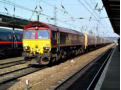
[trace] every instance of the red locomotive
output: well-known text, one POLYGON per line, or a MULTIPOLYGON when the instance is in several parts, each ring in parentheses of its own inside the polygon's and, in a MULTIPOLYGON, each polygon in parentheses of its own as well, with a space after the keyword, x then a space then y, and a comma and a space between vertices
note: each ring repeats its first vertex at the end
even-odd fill
POLYGON ((41 22, 35 21, 25 26, 23 32, 23 43, 24 53, 25 59, 33 57, 36 58, 37 63, 42 64, 40 65, 50 64, 48 63, 53 62, 59 60, 60 58, 64 58, 73 54, 73 55, 77 55, 78 54, 83 53, 91 48, 96 48, 94 47, 102 46, 113 42, 110 40, 109 40, 95 36, 84 34, 77 31, 75 31, 71 29, 64 28, 52 25, 43 23, 41 22))

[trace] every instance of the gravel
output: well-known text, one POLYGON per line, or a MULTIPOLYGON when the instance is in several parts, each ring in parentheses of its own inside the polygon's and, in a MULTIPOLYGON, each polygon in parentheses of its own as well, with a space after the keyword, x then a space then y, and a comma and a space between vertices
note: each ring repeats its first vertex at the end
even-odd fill
POLYGON ((15 57, 17 58, 13 57, 15 58, 2 59, 2 61, 0 58, 0 64, 5 63, 13 62, 16 61, 23 60, 25 58, 23 57, 15 57))
POLYGON ((60 83, 71 74, 75 72, 91 61, 102 53, 114 45, 112 44, 110 45, 109 45, 99 49, 86 54, 73 58, 73 59, 74 60, 70 59, 64 62, 54 66, 46 68, 37 72, 33 73, 23 77, 19 78, 16 83, 14 83, 7 89, 10 90, 25 90, 26 86, 25 85, 26 80, 29 80, 29 89, 32 90, 50 90, 56 86, 56 85, 60 83))

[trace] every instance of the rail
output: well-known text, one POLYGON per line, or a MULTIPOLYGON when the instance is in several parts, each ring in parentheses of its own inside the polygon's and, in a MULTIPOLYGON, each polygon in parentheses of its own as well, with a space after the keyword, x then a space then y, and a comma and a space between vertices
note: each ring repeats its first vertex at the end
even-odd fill
POLYGON ((55 90, 67 90, 65 89, 70 90, 70 89, 73 90, 79 90, 79 88, 82 90, 91 90, 91 89, 93 90, 95 86, 95 85, 99 78, 103 70, 105 65, 106 65, 106 63, 108 60, 113 50, 112 48, 106 51, 106 52, 102 54, 98 57, 90 62, 82 68, 75 73, 74 73, 68 77, 61 83, 56 86, 54 86, 56 87, 52 89, 55 90))

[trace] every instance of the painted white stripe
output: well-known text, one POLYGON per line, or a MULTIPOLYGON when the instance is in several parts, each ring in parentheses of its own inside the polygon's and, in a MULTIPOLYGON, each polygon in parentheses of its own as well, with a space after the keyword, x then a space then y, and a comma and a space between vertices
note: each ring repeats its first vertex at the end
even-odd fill
POLYGON ((104 80, 108 69, 110 63, 113 55, 114 55, 114 53, 116 50, 116 45, 115 48, 112 53, 104 69, 102 74, 101 74, 100 78, 97 83, 94 90, 100 90, 104 80))

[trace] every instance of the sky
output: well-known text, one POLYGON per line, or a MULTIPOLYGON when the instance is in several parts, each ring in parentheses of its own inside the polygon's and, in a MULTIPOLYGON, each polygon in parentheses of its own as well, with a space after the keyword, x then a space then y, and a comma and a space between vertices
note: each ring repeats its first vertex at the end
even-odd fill
POLYGON ((35 13, 31 12, 34 11, 36 9, 36 11, 39 11, 39 17, 40 15, 39 21, 51 24, 55 24, 58 26, 67 28, 79 31, 83 33, 91 34, 100 36, 101 37, 117 37, 118 35, 114 33, 108 17, 104 7, 101 0, 0 0, 0 13, 9 15, 13 16, 14 15, 17 17, 23 18, 35 21, 37 20, 37 13, 33 12, 35 13), (51 19, 54 18, 56 17, 56 21, 51 19), (101 12, 99 12, 99 9, 101 9, 101 12))

